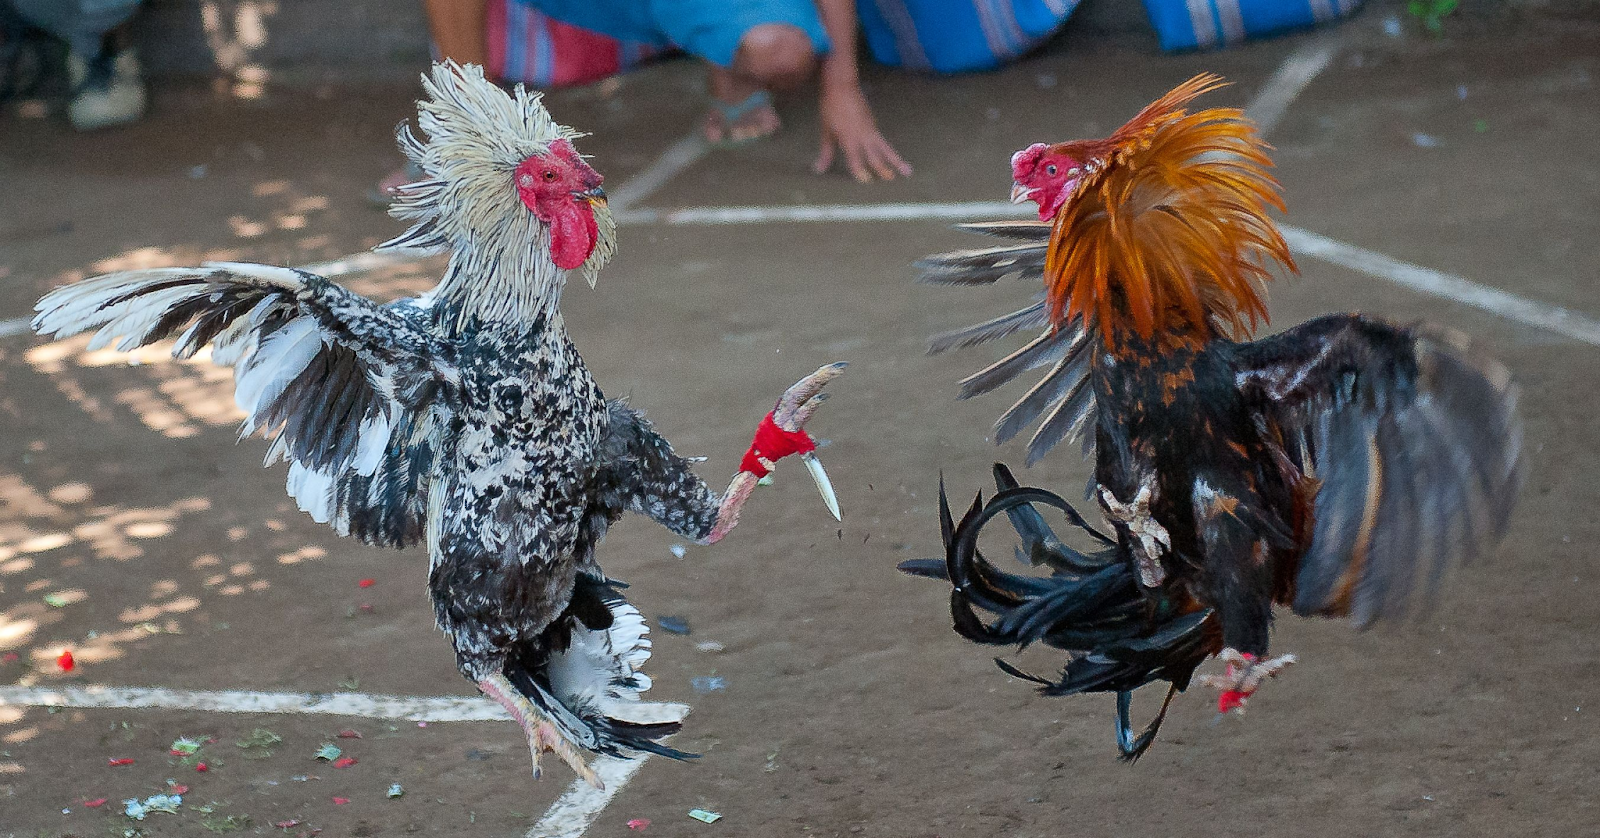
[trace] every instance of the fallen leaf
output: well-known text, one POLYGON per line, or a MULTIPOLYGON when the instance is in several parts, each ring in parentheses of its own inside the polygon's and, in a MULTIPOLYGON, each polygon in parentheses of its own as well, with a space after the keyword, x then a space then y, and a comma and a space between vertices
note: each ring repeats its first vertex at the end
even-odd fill
POLYGON ((314 755, 316 759, 330 762, 339 759, 342 754, 342 750, 331 743, 324 743, 319 748, 314 755))

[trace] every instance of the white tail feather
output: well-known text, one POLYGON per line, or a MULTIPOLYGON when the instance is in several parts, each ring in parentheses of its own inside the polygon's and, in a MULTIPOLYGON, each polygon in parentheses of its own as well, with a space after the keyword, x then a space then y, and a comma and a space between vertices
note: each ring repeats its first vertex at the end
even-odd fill
POLYGON ((638 671, 649 658, 651 645, 645 620, 638 610, 628 603, 619 601, 612 606, 613 625, 604 631, 592 631, 580 626, 574 628, 568 650, 550 658, 547 671, 552 693, 565 705, 572 708, 589 707, 614 719, 641 724, 679 723, 687 717, 691 707, 682 703, 644 702, 640 695, 651 686, 650 679, 638 671))

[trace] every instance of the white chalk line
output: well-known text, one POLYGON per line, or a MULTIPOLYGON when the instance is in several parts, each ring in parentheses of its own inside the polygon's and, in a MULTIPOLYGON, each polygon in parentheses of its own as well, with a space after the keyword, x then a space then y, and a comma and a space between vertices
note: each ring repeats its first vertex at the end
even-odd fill
MULTIPOLYGON (((1289 225, 1279 226, 1295 255, 1323 261, 1424 294, 1439 297, 1588 344, 1600 346, 1600 320, 1572 310, 1520 296, 1455 275, 1409 263, 1289 225)), ((970 221, 1032 217, 1032 209, 1003 202, 955 202, 951 203, 912 204, 714 207, 631 211, 623 216, 628 223, 677 226, 779 223, 875 222, 960 219, 970 221)))
POLYGON ((642 754, 636 758, 598 757, 590 765, 605 786, 597 790, 579 778, 551 806, 536 824, 525 834, 525 838, 577 838, 583 834, 615 796, 640 770, 650 755, 642 754))
POLYGON ((708 142, 696 134, 691 134, 673 144, 649 166, 621 185, 607 190, 608 202, 614 212, 623 211, 648 197, 674 177, 704 157, 710 149, 708 142))
POLYGON ((427 722, 510 721, 511 717, 498 705, 482 697, 427 697, 342 693, 312 693, 240 691, 203 691, 95 685, 78 687, 0 686, 0 706, 58 707, 92 709, 163 709, 252 714, 256 713, 342 716, 427 722))
POLYGON ((1262 135, 1269 133, 1279 122, 1289 106, 1315 77, 1330 65, 1342 44, 1341 30, 1331 30, 1327 33, 1313 38, 1291 53, 1259 90, 1256 96, 1245 108, 1245 113, 1256 125, 1262 135))
POLYGON ((1600 320, 1572 310, 1526 298, 1457 276, 1395 259, 1382 254, 1337 241, 1306 230, 1282 225, 1281 230, 1292 251, 1298 256, 1316 259, 1425 294, 1445 298, 1513 321, 1543 329, 1585 343, 1600 347, 1600 320))

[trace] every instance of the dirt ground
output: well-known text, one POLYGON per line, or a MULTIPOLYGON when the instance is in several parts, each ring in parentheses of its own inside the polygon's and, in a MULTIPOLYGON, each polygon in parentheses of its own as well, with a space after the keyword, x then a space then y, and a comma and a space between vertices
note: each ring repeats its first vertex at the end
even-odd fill
MULTIPOLYGON (((595 290, 572 288, 565 305, 577 342, 608 395, 628 395, 718 485, 730 474, 756 420, 784 386, 824 361, 853 362, 814 424, 847 517, 835 525, 796 466, 783 469, 726 542, 675 556, 671 534, 639 519, 613 530, 600 555, 646 615, 687 618, 690 636, 655 633, 657 694, 696 705, 679 746, 705 754, 692 765, 653 759, 604 812, 590 835, 627 836, 629 819, 653 820, 645 836, 803 835, 899 838, 1094 835, 1576 835, 1600 832, 1600 741, 1595 735, 1600 577, 1590 566, 1600 495, 1595 375, 1598 348, 1309 260, 1272 297, 1276 325, 1347 308, 1448 323, 1483 337, 1522 381, 1531 476, 1507 542, 1489 561, 1454 574, 1438 612, 1411 625, 1359 634, 1342 624, 1283 619, 1274 643, 1303 662, 1260 693, 1247 717, 1213 724, 1213 704, 1199 690, 1179 701, 1156 747, 1132 768, 1114 760, 1111 698, 1042 699, 950 631, 940 586, 898 575, 896 561, 936 553, 935 484, 942 469, 958 498, 985 486, 990 461, 1022 457, 984 439, 1005 398, 956 403, 953 383, 994 353, 925 357, 924 336, 1014 307, 1026 288, 963 292, 911 284, 911 260, 971 240, 932 222, 624 228, 620 255, 595 290), (714 674, 727 688, 697 695, 690 679, 714 674), (714 826, 684 816, 696 805, 724 814, 714 826)), ((22 335, 0 339, 0 629, 0 682, 469 696, 426 606, 424 554, 384 552, 341 539, 294 510, 258 439, 237 444, 228 372, 172 361, 139 365, 22 335), (68 646, 79 664, 67 675, 54 662, 68 646)), ((1533 15, 1450 21, 1444 37, 1384 38, 1378 9, 1348 25, 1349 44, 1273 131, 1294 225, 1595 317, 1600 242, 1600 19, 1533 15)), ((0 319, 24 316, 46 288, 106 270, 224 258, 300 264, 363 250, 400 229, 362 195, 396 160, 390 131, 408 111, 413 89, 275 91, 262 101, 235 101, 202 86, 160 86, 150 120, 125 129, 81 137, 53 118, 0 117, 0 319)), ((0 708, 0 836, 209 835, 248 822, 243 834, 520 836, 570 781, 558 766, 534 784, 514 726, 187 712, 0 708), (184 813, 127 821, 119 801, 168 788, 187 784, 184 813), (178 736, 206 738, 204 774, 167 753, 178 736), (313 755, 331 740, 359 763, 337 770, 313 755), (273 748, 238 748, 258 728, 282 738, 273 748)), ((909 181, 872 187, 806 173, 815 142, 815 108, 804 97, 782 103, 788 132, 768 143, 709 155, 645 202, 650 206, 998 200, 1007 192, 1006 156, 1028 142, 1103 134, 1167 87, 1205 68, 1238 82, 1215 100, 1243 104, 1303 38, 1277 39, 1211 55, 1156 56, 1147 45, 1069 39, 1003 72, 946 80, 872 70, 869 85, 887 132, 918 170, 909 181)), ((549 99, 557 118, 593 133, 581 146, 617 185, 695 125, 697 70, 680 61, 625 77, 619 89, 558 92, 549 99)), ((357 289, 384 297, 427 287, 434 264, 349 277, 357 289)), ((1059 490, 1083 485, 1086 466, 1062 454, 1024 475, 1059 490)))

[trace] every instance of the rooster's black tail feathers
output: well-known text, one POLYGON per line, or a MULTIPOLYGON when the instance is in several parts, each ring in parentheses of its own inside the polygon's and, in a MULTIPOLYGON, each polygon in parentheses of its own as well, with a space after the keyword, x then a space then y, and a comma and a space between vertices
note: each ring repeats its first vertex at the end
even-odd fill
POLYGON ((1137 759, 1150 744, 1166 712, 1166 703, 1155 721, 1136 737, 1127 719, 1130 691, 1158 679, 1171 682, 1168 698, 1186 688, 1196 667, 1207 655, 1207 635, 1215 628, 1209 609, 1180 613, 1176 604, 1142 591, 1134 568, 1111 538, 1095 529, 1064 498, 1043 489, 1020 486, 1006 467, 996 463, 994 472, 998 493, 986 503, 980 494, 958 523, 953 519, 942 479, 940 490, 940 518, 946 558, 907 561, 899 569, 914 575, 943 579, 951 583, 951 615, 956 632, 979 644, 1027 646, 1037 642, 1069 652, 1070 660, 1057 680, 1031 675, 997 658, 997 665, 1009 674, 1039 684, 1042 693, 1054 696, 1103 691, 1118 692, 1118 740, 1124 759, 1137 759), (983 526, 1003 512, 1021 539, 1014 552, 1022 563, 1052 569, 1048 577, 1013 574, 994 567, 976 546, 983 526), (1066 545, 1047 524, 1037 505, 1056 508, 1100 547, 1085 553, 1066 545))

